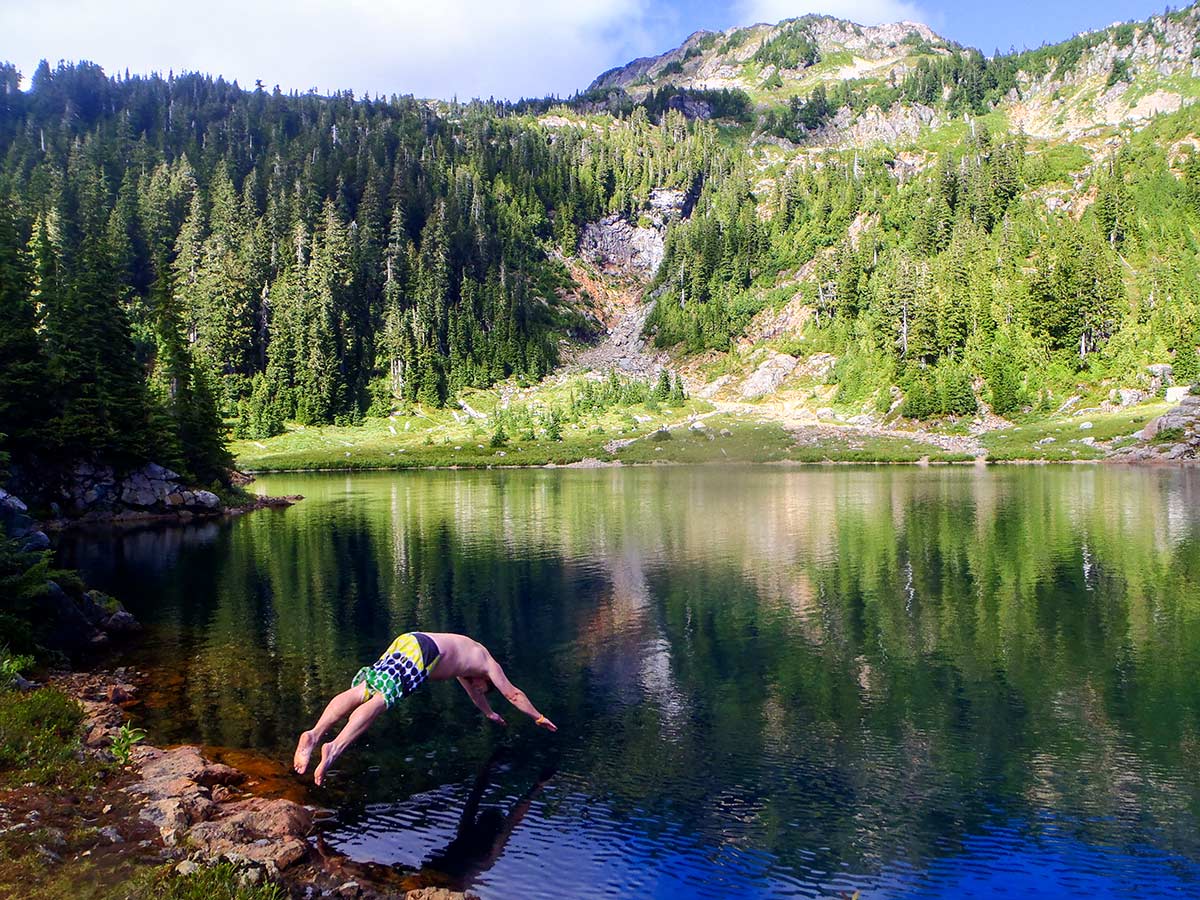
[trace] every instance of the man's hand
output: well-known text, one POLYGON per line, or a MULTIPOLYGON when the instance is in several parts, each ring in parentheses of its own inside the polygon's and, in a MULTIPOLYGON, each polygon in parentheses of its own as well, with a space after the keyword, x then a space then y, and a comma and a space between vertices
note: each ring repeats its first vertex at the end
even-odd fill
POLYGON ((490 720, 502 726, 506 726, 506 722, 503 717, 493 711, 493 712, 488 713, 486 717, 490 720))
POLYGON ((556 725, 544 715, 542 715, 535 719, 535 724, 553 733, 557 731, 556 725))

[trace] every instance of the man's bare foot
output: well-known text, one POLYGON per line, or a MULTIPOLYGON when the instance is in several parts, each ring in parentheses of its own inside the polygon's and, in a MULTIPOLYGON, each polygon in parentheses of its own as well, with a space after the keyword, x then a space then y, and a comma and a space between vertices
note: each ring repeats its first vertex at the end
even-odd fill
POLYGON ((322 745, 320 761, 314 773, 314 782, 318 787, 322 784, 326 773, 329 768, 337 758, 337 752, 332 749, 332 741, 322 745))
POLYGON ((315 743, 313 734, 309 731, 305 731, 300 735, 294 756, 294 763, 293 767, 295 772, 302 775, 306 772, 315 743))

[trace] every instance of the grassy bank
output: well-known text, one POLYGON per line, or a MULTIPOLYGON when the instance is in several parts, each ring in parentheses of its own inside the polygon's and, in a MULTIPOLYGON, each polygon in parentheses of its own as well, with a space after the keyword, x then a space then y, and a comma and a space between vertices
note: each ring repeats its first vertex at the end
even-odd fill
MULTIPOLYGON (((543 429, 512 434, 503 442, 495 442, 491 417, 471 418, 461 411, 417 408, 389 419, 368 419, 363 425, 344 427, 304 427, 291 424, 285 433, 262 441, 238 440, 233 446, 239 468, 253 472, 318 470, 566 465, 588 459, 627 464, 675 463, 694 464, 727 462, 868 463, 956 462, 973 460, 977 454, 966 447, 943 449, 922 439, 920 432, 890 432, 824 425, 810 430, 773 421, 768 410, 721 413, 705 402, 691 400, 674 408, 636 406, 582 414, 561 424, 561 440, 551 439, 543 429)), ((1109 450, 1130 442, 1147 421, 1169 409, 1165 403, 1151 403, 1119 411, 1066 416, 1026 416, 1009 427, 980 435, 976 442, 989 461, 1093 461, 1103 459, 1109 450)), ((968 443, 968 422, 932 426, 927 433, 936 438, 959 438, 968 443)), ((466 401, 473 410, 490 410, 486 391, 466 401)))

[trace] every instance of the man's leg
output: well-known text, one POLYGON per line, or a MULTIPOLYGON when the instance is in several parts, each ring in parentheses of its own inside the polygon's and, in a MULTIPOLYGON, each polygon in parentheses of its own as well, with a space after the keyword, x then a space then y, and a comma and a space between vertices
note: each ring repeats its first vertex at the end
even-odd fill
POLYGON ((328 769, 353 741, 363 733, 380 713, 387 708, 383 694, 375 694, 366 702, 361 704, 351 715, 346 725, 335 739, 323 745, 321 752, 321 760, 314 774, 314 781, 317 785, 321 784, 328 769))
POLYGON ((362 686, 356 686, 340 693, 331 700, 312 730, 301 733, 294 756, 294 770, 299 774, 304 774, 308 767, 311 753, 328 729, 364 703, 364 690, 362 686))

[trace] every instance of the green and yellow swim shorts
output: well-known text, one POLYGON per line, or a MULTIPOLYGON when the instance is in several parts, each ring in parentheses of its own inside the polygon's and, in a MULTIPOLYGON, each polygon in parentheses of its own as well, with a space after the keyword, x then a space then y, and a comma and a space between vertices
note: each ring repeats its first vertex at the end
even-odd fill
POLYGON ((375 694, 382 694, 388 708, 401 699, 414 692, 428 677, 440 657, 440 651, 433 639, 424 633, 412 632, 398 636, 379 659, 369 667, 362 667, 354 677, 351 687, 364 686, 364 700, 368 700, 375 694))

